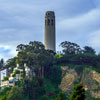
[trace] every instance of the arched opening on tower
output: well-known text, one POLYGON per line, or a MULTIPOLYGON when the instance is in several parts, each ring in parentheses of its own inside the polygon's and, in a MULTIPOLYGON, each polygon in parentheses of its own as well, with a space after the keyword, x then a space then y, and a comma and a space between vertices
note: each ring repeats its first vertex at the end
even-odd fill
POLYGON ((51 25, 54 25, 54 22, 52 18, 51 23, 51 25))
POLYGON ((48 18, 48 25, 50 25, 50 20, 48 18))
POLYGON ((48 17, 50 15, 48 12, 48 17))

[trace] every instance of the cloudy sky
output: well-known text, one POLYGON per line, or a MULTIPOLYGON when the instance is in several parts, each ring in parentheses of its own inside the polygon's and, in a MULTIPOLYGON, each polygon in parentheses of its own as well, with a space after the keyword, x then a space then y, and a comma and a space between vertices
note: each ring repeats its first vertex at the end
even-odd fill
POLYGON ((92 46, 98 52, 100 52, 100 0, 0 0, 0 58, 4 58, 7 59, 12 57, 16 55, 16 46, 19 44, 26 44, 30 41, 35 41, 33 40, 44 42, 44 20, 45 12, 50 10, 51 11, 55 11, 56 17, 56 25, 57 45, 57 49, 58 47, 58 46, 61 42, 66 40, 69 41, 74 42, 82 46, 82 47, 88 45, 88 46, 92 46))

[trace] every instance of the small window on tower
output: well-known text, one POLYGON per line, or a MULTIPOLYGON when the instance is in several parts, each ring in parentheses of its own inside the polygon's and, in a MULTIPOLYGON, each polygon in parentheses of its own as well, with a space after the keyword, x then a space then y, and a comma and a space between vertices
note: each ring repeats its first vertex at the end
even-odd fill
POLYGON ((54 23, 53 18, 51 21, 51 25, 55 24, 54 23))
POLYGON ((50 25, 50 20, 48 18, 48 25, 50 25))

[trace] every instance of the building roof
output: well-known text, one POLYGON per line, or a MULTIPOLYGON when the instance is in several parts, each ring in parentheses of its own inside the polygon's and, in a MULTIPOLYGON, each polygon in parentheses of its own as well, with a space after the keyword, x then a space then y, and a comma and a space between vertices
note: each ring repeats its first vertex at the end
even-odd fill
POLYGON ((8 68, 2 67, 0 70, 1 71, 5 70, 6 69, 8 68))
POLYGON ((14 68, 14 70, 19 69, 24 69, 22 67, 18 66, 14 68))

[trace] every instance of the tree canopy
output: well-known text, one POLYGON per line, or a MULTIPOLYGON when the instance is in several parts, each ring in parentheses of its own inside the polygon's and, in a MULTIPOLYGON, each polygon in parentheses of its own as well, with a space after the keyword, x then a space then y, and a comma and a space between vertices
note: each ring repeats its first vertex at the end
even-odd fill
POLYGON ((80 83, 74 86, 74 90, 73 90, 72 94, 69 99, 72 100, 85 100, 85 90, 82 84, 83 83, 80 83))
POLYGON ((16 87, 12 87, 11 89, 7 94, 7 100, 25 100, 24 96, 21 91, 21 89, 15 86, 16 87))
POLYGON ((63 49, 64 54, 78 54, 82 52, 82 51, 79 45, 78 44, 67 41, 65 41, 61 43, 60 46, 65 49, 63 49))
POLYGON ((86 54, 95 54, 96 52, 92 47, 86 46, 85 45, 83 52, 86 54))

